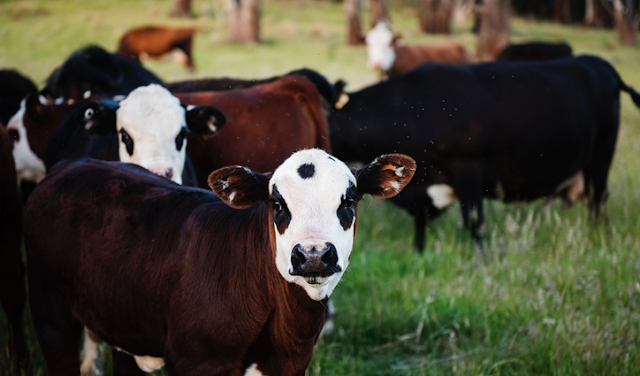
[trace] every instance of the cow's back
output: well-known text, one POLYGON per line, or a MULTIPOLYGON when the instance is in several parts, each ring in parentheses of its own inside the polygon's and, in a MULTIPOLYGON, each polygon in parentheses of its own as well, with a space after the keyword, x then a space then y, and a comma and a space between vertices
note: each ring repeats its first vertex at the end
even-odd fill
POLYGON ((280 78, 276 81, 246 89, 218 92, 186 93, 176 95, 184 104, 203 105, 212 105, 220 109, 227 117, 227 124, 213 137, 198 138, 188 137, 187 151, 194 165, 200 186, 206 186, 206 178, 210 172, 220 167, 230 165, 244 165, 256 171, 267 172, 273 170, 295 151, 307 148, 321 148, 330 152, 330 147, 327 116, 324 111, 322 97, 316 87, 306 77, 295 75, 280 78))

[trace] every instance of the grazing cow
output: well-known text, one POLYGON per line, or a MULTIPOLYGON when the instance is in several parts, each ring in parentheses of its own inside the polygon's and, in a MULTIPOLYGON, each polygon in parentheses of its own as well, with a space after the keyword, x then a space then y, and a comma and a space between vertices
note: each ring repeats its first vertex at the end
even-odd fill
POLYGON ((505 47, 499 54, 496 59, 502 61, 537 61, 571 57, 572 55, 572 49, 569 44, 562 42, 557 43, 537 42, 528 42, 530 43, 515 44, 511 44, 505 47))
POLYGON ((80 99, 88 91, 95 95, 113 96, 118 95, 126 95, 136 88, 154 83, 161 84, 161 80, 145 68, 137 61, 116 54, 112 54, 97 46, 89 46, 76 51, 70 55, 60 67, 54 70, 47 80, 47 84, 42 93, 53 98, 80 99))
POLYGON ((256 171, 265 172, 273 170, 294 152, 306 148, 321 148, 330 152, 330 144, 327 117, 328 113, 323 107, 323 98, 314 84, 304 76, 298 75, 282 76, 272 82, 245 89, 220 92, 205 92, 176 94, 183 104, 194 105, 211 105, 220 109, 228 117, 228 125, 223 128, 216 137, 197 138, 189 136, 188 153, 194 166, 199 186, 205 188, 208 174, 219 167, 243 164, 256 171))
POLYGON ((21 257, 22 225, 21 219, 22 213, 17 185, 15 169, 12 154, 12 142, 6 130, 0 126, 0 302, 6 314, 9 328, 9 352, 13 365, 15 374, 19 374, 19 367, 25 367, 28 355, 25 338, 23 320, 23 312, 26 301, 24 267, 21 257))
POLYGON ((186 58, 183 63, 190 71, 194 71, 195 68, 192 57, 192 45, 194 29, 187 27, 181 27, 177 28, 161 26, 145 26, 127 31, 120 40, 117 53, 123 56, 138 60, 142 57, 151 57, 158 58, 170 53, 176 49, 183 52, 186 58))
POLYGON ((303 150, 291 156, 272 173, 261 174, 239 166, 226 167, 212 172, 208 183, 219 199, 206 190, 178 186, 132 165, 87 160, 59 163, 36 188, 25 210, 25 242, 29 272, 30 303, 40 344, 50 375, 79 375, 79 363, 77 354, 83 325, 120 350, 134 355, 141 369, 148 372, 165 364, 169 375, 304 375, 322 326, 327 301, 347 267, 355 235, 357 203, 365 193, 382 198, 395 196, 410 180, 417 166, 411 158, 398 154, 384 155, 358 170, 350 170, 344 163, 320 150, 303 150))
POLYGON ((70 158, 75 159, 85 156, 106 160, 128 162, 142 166, 156 174, 167 178, 179 184, 195 185, 195 179, 186 155, 187 134, 192 134, 192 139, 196 140, 204 135, 213 134, 225 124, 226 118, 218 109, 210 106, 199 106, 186 111, 177 98, 159 85, 153 85, 137 88, 119 103, 109 100, 94 101, 77 108, 66 117, 53 135, 46 159, 47 171, 60 160, 70 158), (183 172, 192 174, 188 182, 183 182, 183 172))
POLYGON ((392 32, 385 21, 381 21, 371 30, 367 34, 366 39, 368 56, 367 67, 379 70, 381 74, 381 78, 389 78, 410 71, 424 62, 435 61, 453 64, 464 64, 470 62, 469 54, 465 47, 458 43, 454 42, 441 43, 437 44, 413 45, 410 46, 402 44, 399 40, 400 36, 392 32))
POLYGON ((37 88, 32 81, 25 77, 15 70, 0 70, 0 126, 6 127, 11 117, 19 110, 21 101, 29 94, 38 92, 37 88))
POLYGON ((364 161, 372 155, 388 152, 400 152, 412 156, 418 162, 418 172, 410 185, 392 200, 414 216, 416 229, 415 247, 420 251, 424 246, 426 222, 438 215, 457 198, 460 202, 464 224, 470 227, 474 238, 481 242, 481 226, 483 222, 482 198, 498 198, 508 202, 533 200, 554 195, 570 198, 589 197, 592 208, 597 212, 606 199, 608 173, 614 153, 619 123, 620 90, 630 93, 636 105, 640 107, 640 95, 624 84, 613 67, 598 57, 583 56, 545 62, 501 62, 462 66, 428 63, 411 72, 351 94, 347 105, 335 113, 331 137, 333 154, 344 161, 364 161))

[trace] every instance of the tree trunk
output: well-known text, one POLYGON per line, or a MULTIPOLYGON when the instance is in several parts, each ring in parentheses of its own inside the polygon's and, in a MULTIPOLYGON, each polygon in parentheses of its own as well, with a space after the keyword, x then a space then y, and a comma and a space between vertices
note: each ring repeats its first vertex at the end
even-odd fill
POLYGON ((450 28, 453 9, 453 0, 420 0, 418 10, 418 15, 420 27, 421 30, 426 33, 442 33, 447 34, 451 32, 451 28, 450 28))
POLYGON ((478 38, 477 56, 479 60, 487 61, 495 59, 502 49, 508 45, 510 40, 510 21, 511 7, 510 0, 484 0, 483 5, 479 12, 481 12, 481 20, 478 38))
POLYGON ((372 27, 375 27, 376 24, 381 21, 388 21, 390 20, 388 12, 387 0, 370 0, 370 4, 372 20, 372 27))
POLYGON ((235 43, 260 43, 260 0, 224 0, 225 11, 228 29, 228 41, 235 43))
POLYGON ((613 0, 613 5, 614 19, 615 25, 621 40, 622 44, 627 45, 636 45, 636 31, 633 22, 631 11, 630 8, 626 14, 623 13, 622 4, 622 0, 613 0))
POLYGON ((570 0, 554 0, 554 6, 553 17, 554 21, 561 23, 570 23, 571 19, 570 0))
POLYGON ((191 11, 191 0, 174 0, 172 9, 170 15, 176 17, 192 17, 193 15, 191 11))
POLYGON ((469 16, 472 12, 474 7, 474 0, 455 0, 454 3, 453 17, 454 21, 458 24, 464 24, 469 16))
POLYGON ((585 6, 584 25, 587 26, 592 27, 595 23, 595 6, 594 1, 596 0, 585 0, 585 6))
POLYGON ((361 26, 359 13, 360 7, 360 0, 344 0, 344 10, 346 14, 347 18, 347 43, 350 45, 357 45, 364 44, 364 37, 361 30, 361 26))

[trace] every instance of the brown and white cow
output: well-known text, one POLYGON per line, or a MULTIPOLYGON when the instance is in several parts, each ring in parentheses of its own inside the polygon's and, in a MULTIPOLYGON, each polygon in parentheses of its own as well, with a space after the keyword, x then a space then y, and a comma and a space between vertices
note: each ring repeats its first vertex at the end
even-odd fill
POLYGON ((36 188, 25 210, 25 242, 29 271, 30 300, 34 323, 50 375, 79 375, 78 351, 83 325, 111 345, 134 355, 143 370, 149 371, 165 364, 169 375, 304 375, 323 323, 326 303, 348 265, 355 235, 357 202, 366 194, 384 198, 398 194, 415 173, 416 162, 402 154, 382 155, 357 171, 323 151, 315 149, 296 152, 272 173, 262 174, 237 165, 213 171, 208 183, 218 197, 204 190, 179 186, 130 164, 86 160, 59 163, 36 188))
POLYGON ((119 43, 118 54, 138 60, 142 57, 147 57, 160 58, 170 53, 176 49, 184 53, 185 60, 181 62, 191 71, 195 71, 192 55, 192 45, 194 28, 184 27, 145 26, 130 30, 123 35, 119 43))
POLYGON ((391 31, 387 22, 381 21, 371 30, 367 34, 366 39, 368 56, 367 67, 379 70, 381 74, 381 78, 389 78, 409 71, 421 64, 430 61, 442 62, 452 64, 462 64, 471 62, 470 56, 466 48, 462 45, 456 42, 450 42, 434 44, 414 45, 404 45, 399 39, 399 34, 395 34, 391 31))
POLYGON ((271 82, 244 89, 216 92, 174 93, 185 105, 210 105, 220 109, 227 117, 227 125, 217 133, 216 137, 205 138, 188 136, 187 152, 193 164, 200 187, 206 187, 206 178, 209 172, 221 167, 231 165, 244 165, 256 171, 265 172, 273 170, 294 152, 306 148, 320 148, 330 152, 330 145, 327 115, 322 96, 314 84, 307 77, 295 74, 277 78, 271 82))

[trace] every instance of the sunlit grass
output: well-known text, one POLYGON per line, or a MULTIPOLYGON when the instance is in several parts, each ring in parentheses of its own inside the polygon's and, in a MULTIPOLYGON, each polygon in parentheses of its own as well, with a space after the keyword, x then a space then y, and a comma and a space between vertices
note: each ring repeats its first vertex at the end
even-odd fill
MULTIPOLYGON (((320 340, 308 373, 312 375, 430 375, 434 374, 595 375, 636 375, 640 373, 640 322, 638 273, 640 264, 640 112, 623 93, 620 137, 610 177, 607 222, 593 222, 585 208, 564 209, 559 202, 545 207, 542 202, 521 206, 487 202, 484 256, 475 249, 466 231, 460 228, 458 206, 454 206, 429 226, 426 252, 420 256, 412 250, 413 222, 408 215, 390 204, 367 200, 359 206, 358 232, 350 266, 333 297, 338 310, 335 334, 320 340)), ((226 44, 221 2, 212 2, 215 16, 182 21, 167 17, 172 1, 75 0, 39 1, 0 1, 0 67, 16 67, 40 82, 73 50, 91 42, 115 50, 119 36, 130 27, 146 24, 190 24, 198 27, 194 53, 198 71, 196 77, 214 76, 267 77, 305 66, 319 71, 331 79, 345 78, 351 90, 376 82, 376 73, 365 69, 365 48, 343 45, 345 28, 341 4, 322 1, 264 1, 263 6, 263 44, 240 46, 226 44)), ((640 47, 622 47, 613 32, 515 19, 512 26, 514 40, 548 39, 569 41, 577 53, 593 53, 613 62, 626 83, 640 88, 640 47)), ((429 36, 418 33, 413 9, 393 9, 391 14, 396 30, 401 31, 408 43, 453 38, 474 50, 475 38, 468 25, 456 25, 452 36, 429 36)), ((168 81, 192 77, 174 62, 145 62, 146 66, 168 81)), ((44 374, 44 366, 31 325, 28 331, 33 362, 28 374, 44 374)), ((0 343, 3 347, 7 338, 6 322, 1 318, 0 343)), ((7 368, 6 351, 0 351, 0 370, 7 368)), ((194 1, 194 10, 200 14, 204 1, 194 1)))

